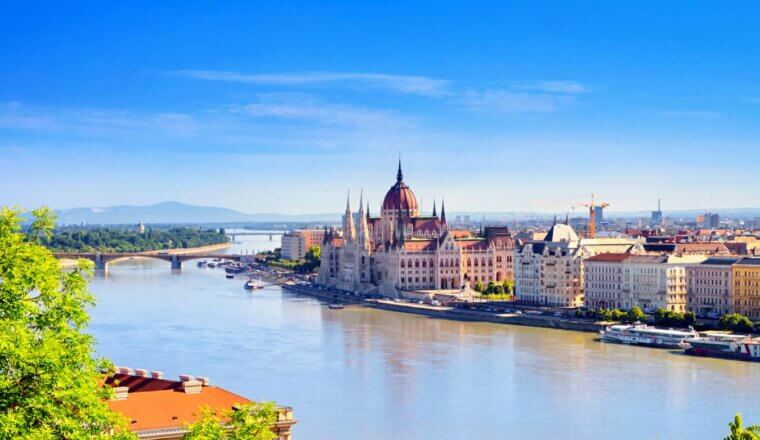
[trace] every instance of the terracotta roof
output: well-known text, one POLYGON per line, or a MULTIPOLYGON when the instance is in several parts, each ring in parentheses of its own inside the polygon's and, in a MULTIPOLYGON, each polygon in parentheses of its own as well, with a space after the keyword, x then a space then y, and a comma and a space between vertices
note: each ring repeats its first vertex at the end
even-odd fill
POLYGON ((676 245, 675 252, 680 253, 693 253, 716 254, 723 254, 727 255, 730 253, 727 247, 722 243, 680 243, 676 245))
POLYGON ((622 262, 632 255, 631 254, 619 253, 603 253, 588 258, 584 261, 597 262, 622 262))
POLYGON ((107 403, 113 410, 123 414, 130 422, 128 426, 133 431, 139 431, 168 428, 182 428, 188 423, 193 423, 198 419, 200 407, 208 406, 220 413, 230 409, 239 404, 250 403, 250 400, 221 388, 210 386, 203 386, 201 392, 197 394, 188 394, 181 390, 181 382, 161 379, 145 378, 119 374, 106 380, 106 384, 113 386, 126 386, 130 389, 125 400, 112 400, 107 403))
POLYGON ((463 239, 457 239, 456 242, 459 247, 463 249, 474 250, 482 250, 487 248, 488 244, 485 239, 479 238, 465 238, 463 239))
POLYGON ((436 249, 436 239, 412 239, 410 240, 405 240, 403 244, 403 248, 408 252, 432 251, 436 249))

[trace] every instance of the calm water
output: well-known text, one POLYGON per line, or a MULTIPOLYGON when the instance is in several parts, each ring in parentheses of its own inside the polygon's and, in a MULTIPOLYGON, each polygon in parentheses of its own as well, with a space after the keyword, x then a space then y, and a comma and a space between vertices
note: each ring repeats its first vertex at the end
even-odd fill
MULTIPOLYGON (((659 350, 598 343, 591 334, 500 325, 456 322, 368 309, 330 310, 317 301, 269 287, 251 294, 242 289, 243 279, 226 280, 221 269, 199 269, 191 261, 180 274, 172 273, 167 262, 148 260, 132 260, 112 265, 107 276, 94 279, 92 288, 99 300, 90 323, 101 353, 119 365, 162 370, 171 378, 183 373, 209 376, 213 382, 253 399, 270 400, 293 407, 299 423, 295 430, 296 439, 550 438, 687 439, 721 439, 735 412, 742 412, 747 420, 760 424, 760 364, 694 358, 659 350)), ((237 237, 244 242, 232 249, 261 250, 277 245, 266 237, 237 237)))

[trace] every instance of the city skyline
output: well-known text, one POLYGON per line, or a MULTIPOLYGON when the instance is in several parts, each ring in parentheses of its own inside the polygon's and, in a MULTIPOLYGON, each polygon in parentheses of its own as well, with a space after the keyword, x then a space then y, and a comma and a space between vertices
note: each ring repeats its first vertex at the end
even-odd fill
POLYGON ((299 214, 331 212, 342 205, 346 188, 357 194, 361 187, 373 205, 386 190, 400 152, 407 177, 426 210, 443 197, 452 211, 505 211, 566 212, 593 193, 611 203, 610 211, 650 211, 662 197, 665 209, 751 208, 760 206, 753 191, 754 164, 760 157, 757 122, 760 111, 760 86, 752 74, 760 66, 751 8, 660 6, 655 17, 646 10, 618 5, 467 6, 464 2, 447 8, 393 4, 350 6, 220 5, 218 14, 207 14, 202 6, 190 3, 180 11, 162 5, 32 9, 11 5, 0 49, 0 165, 0 204, 31 206, 48 205, 55 208, 149 204, 170 200, 242 211, 299 214), (415 21, 422 9, 427 20, 415 21))

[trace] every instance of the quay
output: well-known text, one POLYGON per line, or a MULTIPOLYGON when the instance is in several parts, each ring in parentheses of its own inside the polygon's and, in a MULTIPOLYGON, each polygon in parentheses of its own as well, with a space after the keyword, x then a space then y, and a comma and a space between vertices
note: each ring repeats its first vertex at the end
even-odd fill
POLYGON ((557 329, 565 330, 597 333, 606 326, 603 324, 586 320, 552 316, 511 313, 499 313, 468 309, 450 306, 438 306, 385 299, 368 298, 326 289, 321 289, 311 284, 283 284, 281 287, 289 291, 314 297, 321 300, 331 302, 340 302, 346 304, 356 304, 381 310, 421 315, 435 318, 476 322, 485 322, 557 329))

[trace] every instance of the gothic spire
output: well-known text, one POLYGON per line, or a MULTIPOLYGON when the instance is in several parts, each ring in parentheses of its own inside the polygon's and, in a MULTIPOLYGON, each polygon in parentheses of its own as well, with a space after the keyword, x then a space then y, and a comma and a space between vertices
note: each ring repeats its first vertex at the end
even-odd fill
POLYGON ((433 217, 437 217, 436 207, 436 203, 434 198, 433 204, 433 208, 432 215, 433 217))
POLYGON ((445 201, 446 200, 442 199, 442 203, 440 220, 443 225, 447 224, 446 223, 445 206, 445 201))
POLYGON ((397 182, 399 182, 399 183, 403 181, 403 175, 401 165, 401 159, 399 155, 398 169, 397 174, 397 182))

